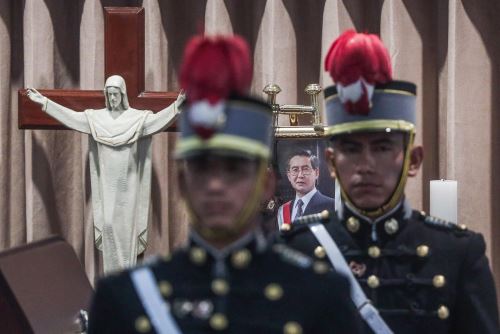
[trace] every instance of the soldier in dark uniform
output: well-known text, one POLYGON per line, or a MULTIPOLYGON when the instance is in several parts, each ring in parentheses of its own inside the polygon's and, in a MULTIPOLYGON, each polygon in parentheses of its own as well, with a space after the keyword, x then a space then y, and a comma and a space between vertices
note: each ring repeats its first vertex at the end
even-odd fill
POLYGON ((89 333, 289 333, 358 333, 361 322, 349 296, 349 286, 345 277, 329 272, 327 264, 320 260, 314 260, 281 244, 272 245, 264 236, 259 227, 261 203, 272 196, 274 189, 274 178, 267 170, 272 140, 272 113, 269 105, 247 97, 240 97, 249 89, 251 78, 251 65, 247 44, 240 38, 215 38, 195 37, 187 46, 180 76, 181 87, 186 90, 188 104, 180 119, 181 134, 176 149, 181 190, 189 211, 192 225, 188 245, 172 254, 137 268, 104 278, 98 283, 89 318, 89 333))
POLYGON ((331 259, 331 250, 325 242, 320 243, 315 231, 318 226, 325 226, 329 240, 333 239, 350 271, 366 296, 377 309, 383 320, 394 333, 499 333, 497 301, 493 278, 485 253, 485 242, 482 235, 469 230, 465 225, 451 223, 412 209, 404 194, 405 184, 408 176, 415 176, 423 158, 423 148, 414 144, 415 129, 416 89, 415 84, 392 80, 390 62, 387 52, 377 36, 357 33, 350 31, 343 34, 331 47, 325 65, 337 85, 325 89, 327 124, 326 133, 332 145, 325 154, 341 187, 343 206, 334 213, 305 217, 282 231, 281 236, 286 244, 320 259, 331 259))

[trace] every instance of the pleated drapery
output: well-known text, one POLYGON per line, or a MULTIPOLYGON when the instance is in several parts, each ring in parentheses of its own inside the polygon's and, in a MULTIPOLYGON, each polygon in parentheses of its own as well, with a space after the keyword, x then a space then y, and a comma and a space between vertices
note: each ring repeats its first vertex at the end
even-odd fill
MULTIPOLYGON (((420 176, 409 181, 407 193, 414 208, 428 209, 429 179, 458 179, 459 222, 485 235, 490 260, 496 276, 500 276, 500 242, 495 237, 500 231, 500 176, 493 171, 500 171, 499 93, 500 71, 500 2, 480 0, 417 1, 413 0, 311 0, 150 0, 146 1, 94 0, 0 0, 0 250, 23 244, 55 234, 61 235, 73 246, 92 282, 102 271, 102 265, 93 242, 92 216, 87 136, 71 131, 19 130, 17 124, 17 90, 26 87, 53 89, 102 89, 104 82, 104 23, 103 6, 144 6, 146 19, 145 50, 146 90, 171 91, 178 89, 177 72, 184 46, 189 37, 199 32, 241 34, 249 41, 253 54, 254 66, 253 93, 260 96, 266 83, 277 83, 283 90, 278 96, 278 103, 309 103, 303 91, 306 84, 318 82, 324 87, 332 83, 323 70, 323 58, 332 40, 348 28, 380 34, 391 55, 395 78, 415 82, 418 86, 418 132, 416 140, 425 147, 425 162, 420 176)), ((186 239, 187 217, 177 189, 174 161, 169 156, 175 144, 175 133, 162 133, 153 138, 152 222, 149 231, 149 247, 146 254, 166 253, 186 239)))

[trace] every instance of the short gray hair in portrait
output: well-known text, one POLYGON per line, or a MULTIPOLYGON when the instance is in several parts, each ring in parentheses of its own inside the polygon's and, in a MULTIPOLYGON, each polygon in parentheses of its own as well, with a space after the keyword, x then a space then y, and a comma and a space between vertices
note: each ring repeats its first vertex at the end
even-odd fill
POLYGON ((288 157, 287 162, 287 169, 288 171, 290 167, 290 163, 291 159, 297 156, 308 157, 310 161, 312 169, 318 169, 319 167, 319 158, 315 155, 313 154, 311 150, 303 149, 299 150, 297 150, 292 152, 288 157))

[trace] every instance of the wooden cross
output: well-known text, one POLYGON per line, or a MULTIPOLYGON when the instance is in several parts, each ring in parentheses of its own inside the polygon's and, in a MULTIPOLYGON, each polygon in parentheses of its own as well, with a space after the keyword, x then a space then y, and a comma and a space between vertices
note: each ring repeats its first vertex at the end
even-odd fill
MULTIPOLYGON (((121 7, 106 7, 105 12, 105 78, 115 74, 120 75, 125 79, 129 102, 132 108, 150 110, 156 112, 161 110, 176 100, 178 92, 145 92, 144 45, 145 25, 143 8, 121 7)), ((62 105, 76 111, 82 111, 86 109, 100 109, 105 107, 105 100, 103 90, 40 90, 41 94, 62 105)), ((40 106, 28 99, 26 89, 18 91, 18 104, 19 108, 18 125, 20 129, 69 129, 42 111, 40 106)), ((174 131, 176 126, 172 126, 166 131, 174 131)))

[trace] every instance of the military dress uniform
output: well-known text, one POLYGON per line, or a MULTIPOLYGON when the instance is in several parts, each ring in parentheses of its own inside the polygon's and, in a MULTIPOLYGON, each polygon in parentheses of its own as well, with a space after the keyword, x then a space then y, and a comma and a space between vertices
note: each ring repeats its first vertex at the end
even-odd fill
POLYGON ((241 38, 233 37, 194 37, 188 44, 180 81, 187 94, 188 107, 180 115, 180 136, 176 143, 175 155, 188 178, 188 166, 209 159, 228 164, 214 177, 208 169, 199 182, 212 182, 217 177, 217 183, 225 185, 214 191, 205 183, 199 184, 206 197, 214 193, 232 205, 224 191, 240 180, 235 178, 240 176, 230 162, 248 163, 255 167, 255 185, 241 209, 224 228, 212 228, 201 215, 205 211, 193 209, 193 198, 187 193, 197 191, 194 184, 186 185, 185 198, 192 228, 187 246, 174 252, 170 258, 161 258, 149 264, 99 280, 89 317, 89 334, 106 333, 260 333, 304 334, 309 333, 357 333, 361 322, 349 296, 349 284, 343 276, 329 272, 327 264, 319 260, 314 260, 281 244, 277 245, 268 242, 257 225, 261 200, 263 196, 273 137, 272 121, 273 115, 269 105, 248 97, 242 97, 242 89, 234 91, 234 87, 249 87, 251 75, 249 48, 241 38), (224 83, 224 79, 237 81, 224 83))
MULTIPOLYGON (((367 325, 376 333, 499 333, 497 301, 494 283, 485 253, 485 242, 481 235, 468 230, 464 226, 450 223, 411 209, 405 198, 405 185, 411 169, 413 176, 421 163, 422 150, 413 146, 416 133, 416 86, 409 82, 393 80, 389 53, 378 36, 347 31, 334 42, 327 54, 325 64, 335 83, 324 90, 326 122, 324 133, 331 141, 334 149, 328 152, 330 166, 340 187, 343 204, 323 225, 315 223, 286 225, 281 237, 287 244, 319 259, 327 259, 340 271, 348 274, 354 287, 351 295, 367 325), (374 196, 362 207, 356 205, 365 194, 353 192, 356 182, 373 183, 380 195, 386 197, 378 201, 374 196), (386 178, 392 178, 381 166, 389 165, 395 168, 401 160, 399 179, 389 195, 380 184, 386 178), (368 316, 363 311, 367 299, 379 310, 368 316), (385 140, 392 142, 389 146, 377 144, 385 140)), ((319 216, 303 217, 301 221, 315 220, 319 216)))
MULTIPOLYGON (((485 253, 485 242, 480 234, 470 231, 463 225, 456 225, 411 209, 405 201, 393 213, 383 216, 374 223, 368 222, 345 206, 338 214, 332 213, 328 219, 323 222, 328 232, 332 236, 366 295, 370 299, 390 328, 396 333, 498 333, 498 311, 494 283, 485 253)), ((322 260, 326 260, 326 252, 309 230, 308 225, 318 220, 300 224, 293 224, 285 231, 281 231, 281 238, 291 247, 322 260)))
MULTIPOLYGON (((328 265, 321 260, 313 260, 283 245, 272 245, 258 232, 247 237, 222 253, 212 248, 201 239, 192 236, 188 246, 173 253, 171 257, 158 259, 147 265, 153 272, 159 289, 182 333, 283 333, 288 334, 311 333, 357 333, 360 322, 350 302, 347 281, 339 276, 328 273, 328 265)), ((129 271, 106 278, 99 282, 91 315, 89 333, 156 333, 134 289, 129 271)))

